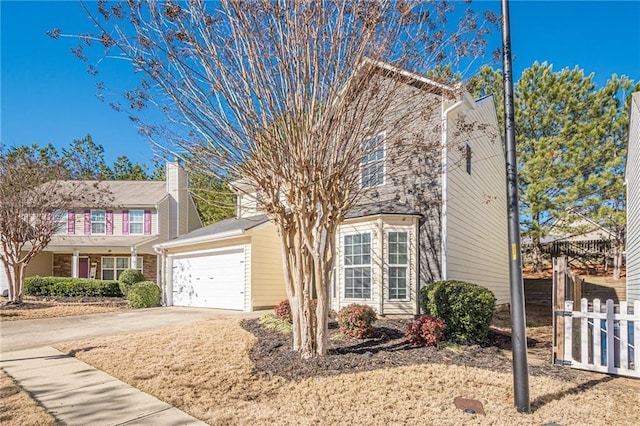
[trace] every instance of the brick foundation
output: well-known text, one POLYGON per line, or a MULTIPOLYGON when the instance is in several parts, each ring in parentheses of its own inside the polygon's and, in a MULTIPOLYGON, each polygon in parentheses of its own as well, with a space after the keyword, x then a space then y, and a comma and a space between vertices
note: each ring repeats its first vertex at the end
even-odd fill
MULTIPOLYGON (((53 276, 60 277, 70 277, 72 274, 72 254, 60 254, 56 253, 53 257, 53 276)), ((143 274, 147 280, 157 282, 157 256, 150 254, 138 254, 138 262, 142 257, 143 267, 143 274)), ((96 278, 101 280, 102 262, 102 257, 130 257, 130 253, 115 253, 107 255, 101 254, 94 254, 80 253, 80 257, 89 257, 89 261, 90 265, 94 263, 96 264, 96 278)))

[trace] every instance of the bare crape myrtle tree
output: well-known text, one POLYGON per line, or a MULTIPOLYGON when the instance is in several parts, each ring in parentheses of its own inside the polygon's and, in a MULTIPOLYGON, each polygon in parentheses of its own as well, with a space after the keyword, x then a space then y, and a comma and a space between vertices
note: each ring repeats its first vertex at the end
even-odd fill
POLYGON ((65 180, 69 174, 62 161, 43 158, 35 149, 15 149, 5 150, 0 148, 0 260, 7 274, 8 282, 8 303, 13 304, 22 302, 26 267, 31 260, 47 246, 58 229, 58 221, 67 210, 80 207, 101 207, 113 200, 109 189, 97 181, 77 181, 65 180))
MULTIPOLYGON (((328 290, 334 261, 336 229, 360 194, 361 165, 368 152, 363 140, 384 130, 388 143, 406 144, 406 128, 412 121, 439 113, 443 101, 425 102, 424 91, 436 89, 410 86, 416 82, 405 70, 423 74, 439 67, 467 67, 484 53, 485 37, 494 18, 490 13, 480 16, 472 10, 453 10, 462 3, 414 1, 341 0, 310 1, 304 0, 224 1, 218 2, 191 1, 185 2, 130 1, 111 5, 102 2, 85 6, 98 34, 68 35, 83 41, 73 53, 84 60, 96 53, 100 60, 112 57, 127 60, 139 77, 139 85, 124 93, 126 101, 112 103, 115 108, 125 110, 156 145, 178 156, 197 157, 207 172, 229 181, 240 180, 256 192, 260 207, 276 227, 281 238, 286 288, 293 315, 293 348, 306 358, 327 353, 328 290), (164 113, 163 123, 144 120, 146 107, 155 107, 164 113)), ((425 153, 438 145, 437 128, 424 129, 418 151, 425 153)), ((89 72, 98 74, 100 61, 90 63, 89 72)), ((66 36, 56 29, 49 34, 56 38, 66 36)), ((395 161, 401 164, 404 160, 399 153, 395 161)))

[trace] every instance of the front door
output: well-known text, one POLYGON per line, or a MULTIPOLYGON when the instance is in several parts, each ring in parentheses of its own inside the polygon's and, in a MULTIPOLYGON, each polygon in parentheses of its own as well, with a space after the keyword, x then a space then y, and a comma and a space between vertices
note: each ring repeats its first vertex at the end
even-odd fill
POLYGON ((87 257, 79 257, 79 278, 89 278, 89 258, 87 257))

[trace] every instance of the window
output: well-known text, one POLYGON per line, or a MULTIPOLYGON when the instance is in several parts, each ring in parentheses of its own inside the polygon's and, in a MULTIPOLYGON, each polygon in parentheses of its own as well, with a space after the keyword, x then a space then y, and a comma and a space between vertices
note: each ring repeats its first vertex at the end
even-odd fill
POLYGON ((409 285, 408 275, 409 257, 408 232, 390 232, 387 234, 388 246, 387 250, 388 254, 388 300, 405 300, 409 299, 409 285))
POLYGON ((344 238, 344 262, 345 284, 345 298, 371 299, 371 233, 361 233, 363 234, 346 235, 344 238))
POLYGON ((472 154, 472 150, 469 144, 466 144, 465 147, 466 170, 468 174, 471 174, 471 166, 472 154))
POLYGON ((129 210, 129 234, 144 234, 144 210, 129 210))
POLYGON ((384 184, 384 159, 385 155, 384 142, 384 133, 377 134, 379 135, 366 138, 363 143, 363 147, 364 157, 362 161, 362 166, 361 183, 362 189, 384 184))
MULTIPOLYGON (((126 257, 102 257, 101 264, 102 262, 102 280, 117 280, 122 272, 130 267, 130 257, 126 257)), ((136 269, 142 272, 143 269, 142 266, 143 263, 142 256, 137 256, 137 262, 136 269)))
POLYGON ((53 219, 55 232, 61 234, 66 234, 68 231, 68 210, 56 210, 54 213, 53 219))
POLYGON ((91 234, 106 234, 106 210, 91 210, 91 234))

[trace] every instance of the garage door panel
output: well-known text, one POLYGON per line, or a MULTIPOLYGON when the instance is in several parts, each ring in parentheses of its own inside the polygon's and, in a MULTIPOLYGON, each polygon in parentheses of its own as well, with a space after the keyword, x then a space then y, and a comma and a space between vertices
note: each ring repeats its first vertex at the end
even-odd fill
POLYGON ((214 254, 177 258, 173 259, 173 305, 178 306, 208 307, 213 308, 244 310, 245 272, 243 251, 214 254))

